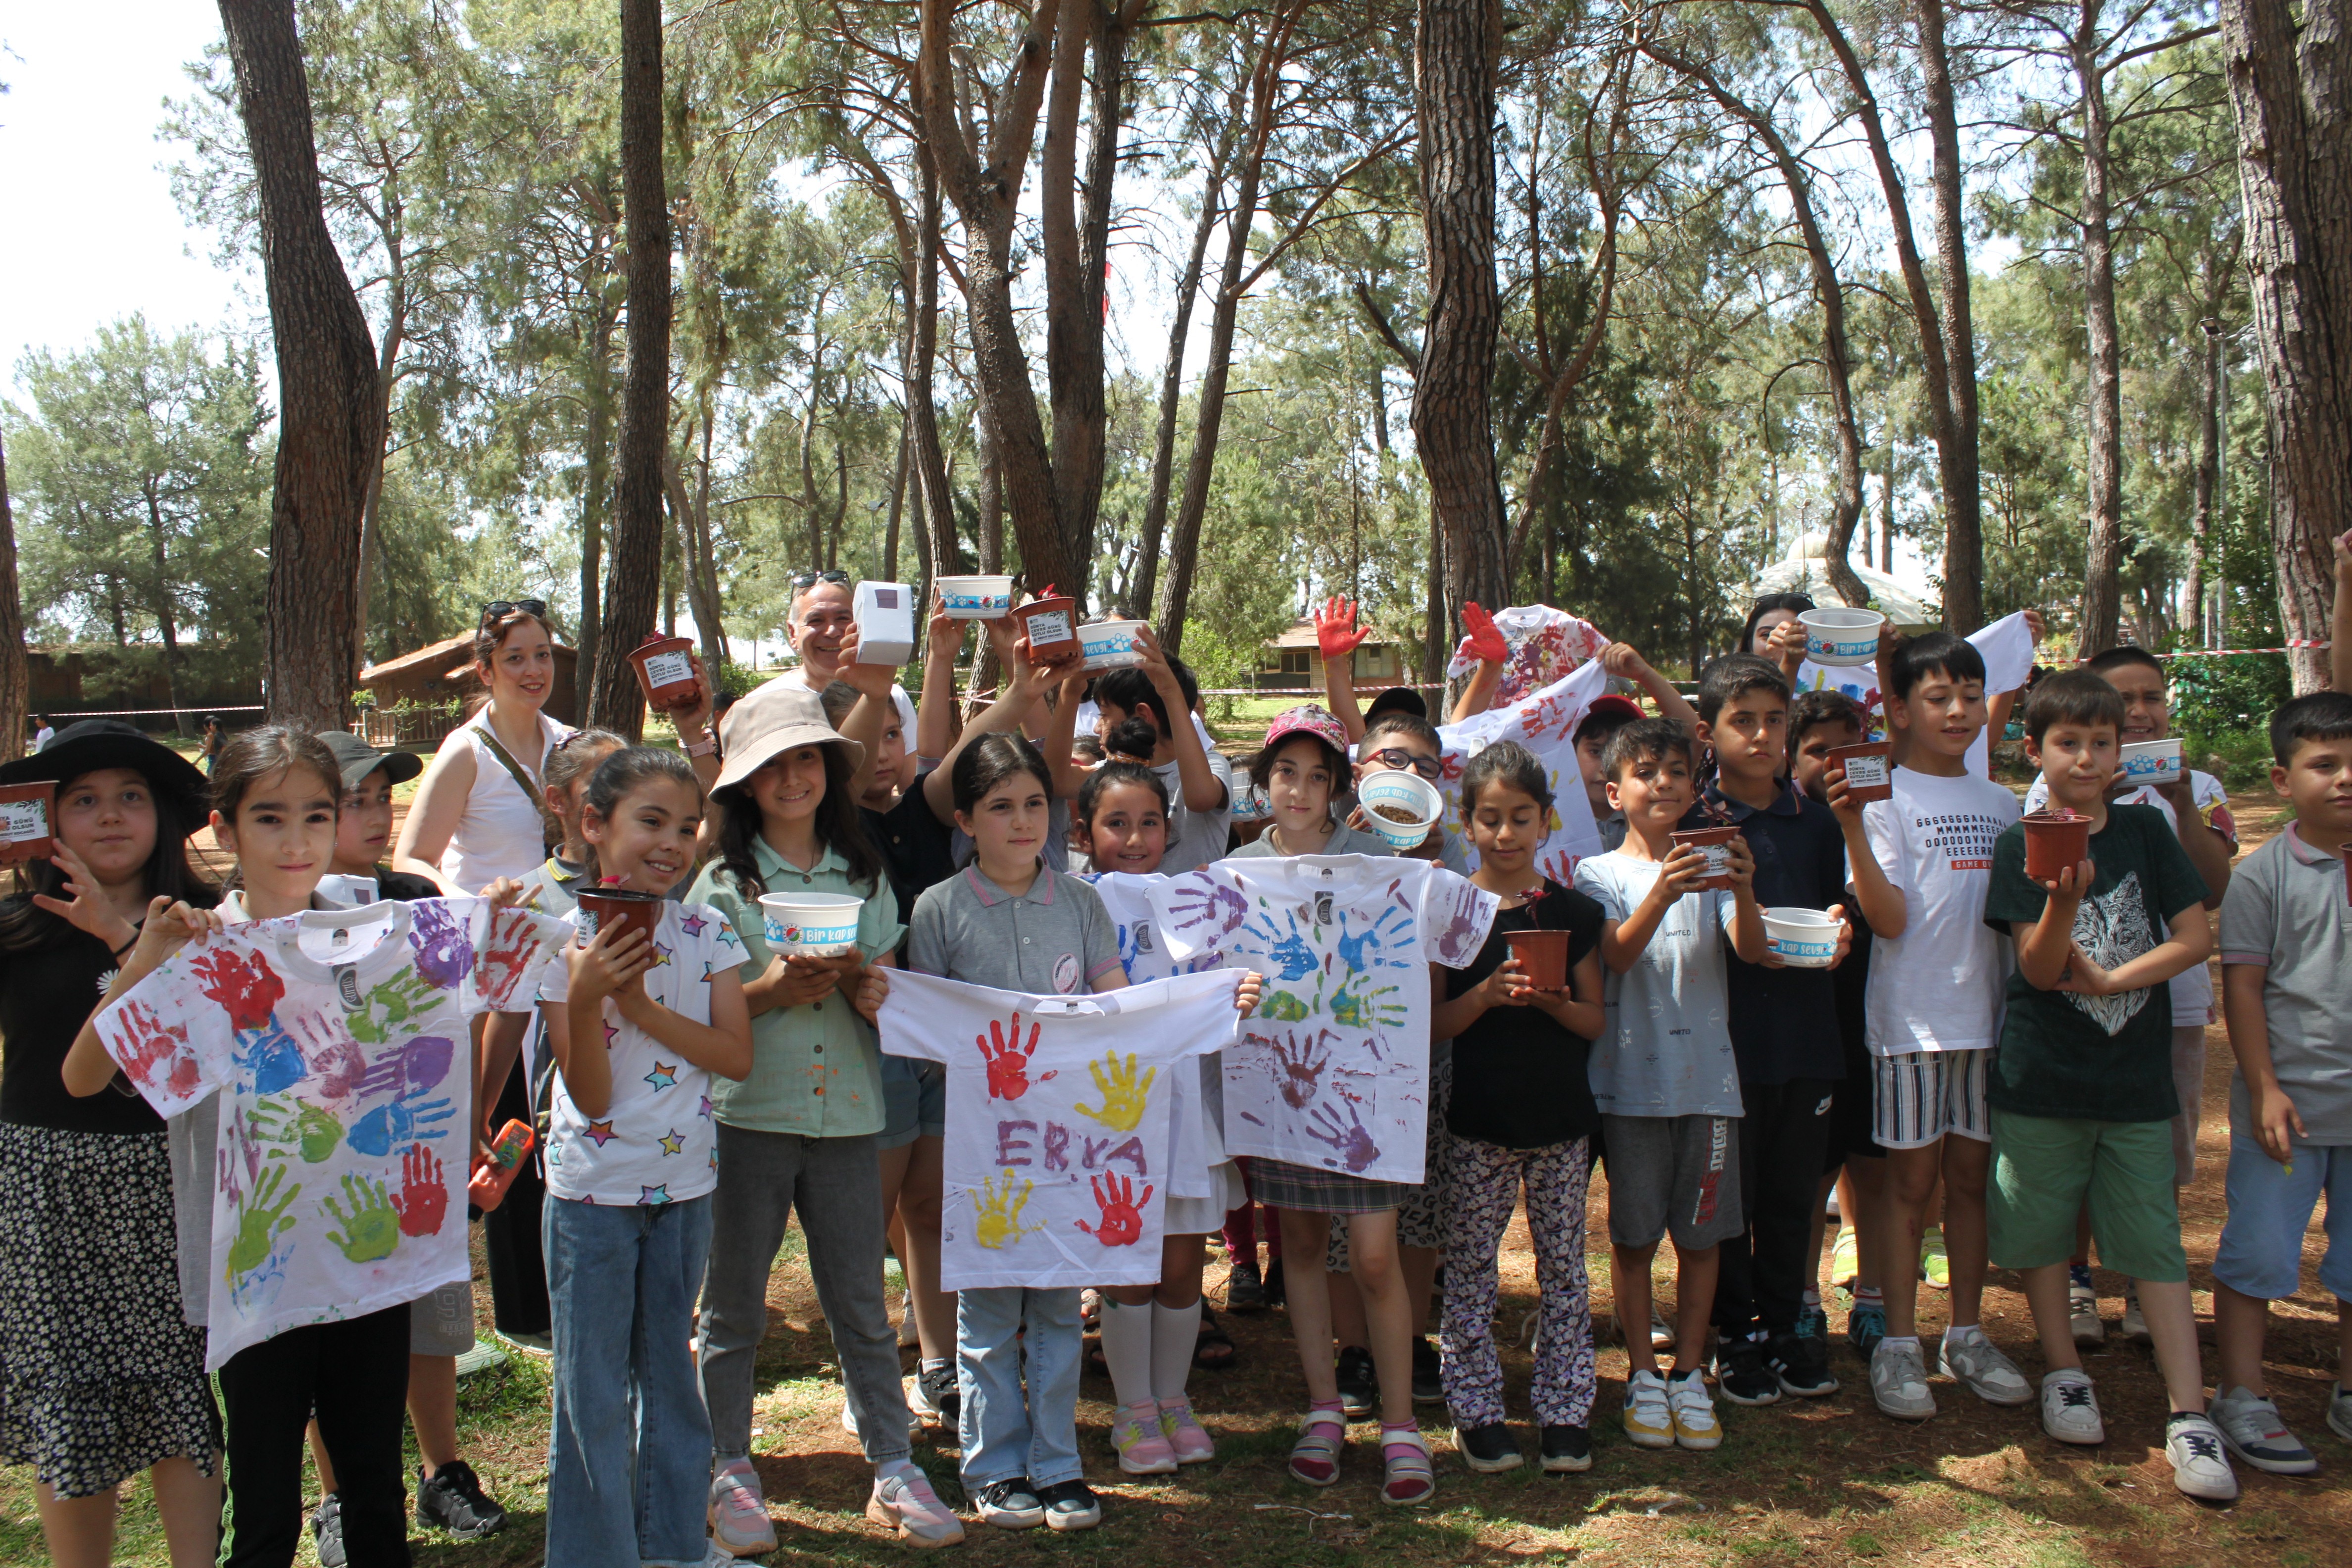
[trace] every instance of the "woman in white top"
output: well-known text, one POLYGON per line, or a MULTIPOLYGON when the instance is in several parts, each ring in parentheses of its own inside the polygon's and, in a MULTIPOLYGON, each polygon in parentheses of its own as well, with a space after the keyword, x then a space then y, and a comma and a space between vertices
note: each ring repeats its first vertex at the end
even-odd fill
POLYGON ((494 602, 486 606, 475 639, 475 674, 488 692, 488 701, 446 739, 423 777, 395 847, 394 868, 429 878, 451 894, 477 894, 500 878, 522 879, 541 865, 547 854, 537 783, 547 751, 572 730, 542 713, 555 678, 553 646, 543 601, 494 602), (494 745, 509 757, 531 783, 525 784, 505 765, 494 745))

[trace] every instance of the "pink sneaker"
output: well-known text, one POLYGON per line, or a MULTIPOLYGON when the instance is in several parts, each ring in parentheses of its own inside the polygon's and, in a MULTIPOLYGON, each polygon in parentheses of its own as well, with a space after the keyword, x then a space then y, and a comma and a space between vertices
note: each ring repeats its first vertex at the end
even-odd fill
POLYGON ((1119 1408, 1114 1417, 1110 1437, 1123 1472, 1132 1475, 1173 1473, 1179 1467, 1178 1458, 1168 1438, 1162 1436, 1158 1407, 1149 1401, 1137 1405, 1119 1408))
POLYGON ((1187 1401, 1161 1402, 1159 1411, 1160 1430, 1174 1454, 1180 1466, 1207 1462, 1215 1457, 1215 1447, 1211 1436, 1197 1423, 1187 1401))
POLYGON ((910 1465, 877 1477, 866 1508, 868 1519, 896 1530, 904 1542, 926 1549, 962 1542, 965 1534, 958 1518, 945 1507, 921 1472, 910 1465))
POLYGON ((774 1550, 778 1543, 773 1525, 765 1509, 759 1479, 749 1458, 729 1460, 714 1475, 709 1490, 709 1518, 716 1545, 735 1557, 757 1555, 774 1550))

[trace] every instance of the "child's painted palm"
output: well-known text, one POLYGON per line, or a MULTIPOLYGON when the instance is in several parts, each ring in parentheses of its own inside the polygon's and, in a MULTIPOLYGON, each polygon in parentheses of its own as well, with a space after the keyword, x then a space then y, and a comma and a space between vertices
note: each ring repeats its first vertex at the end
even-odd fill
POLYGON ((403 1158, 403 1189, 393 1200, 402 1234, 412 1237, 436 1235, 442 1226, 448 1201, 445 1168, 439 1159, 421 1144, 412 1145, 403 1158))
POLYGON ((260 1175, 251 1193, 239 1206, 236 1231, 226 1260, 229 1278, 255 1273, 269 1261, 275 1238, 292 1227, 294 1220, 285 1212, 302 1189, 299 1184, 287 1185, 285 1166, 271 1166, 260 1175))
POLYGON ((1111 1130, 1132 1132, 1140 1122, 1146 1109, 1149 1090, 1156 1079, 1156 1067, 1143 1070, 1139 1082, 1136 1054, 1130 1053, 1123 1060, 1113 1051, 1099 1063, 1088 1062, 1089 1071, 1104 1102, 1098 1110, 1075 1103, 1075 1110, 1111 1130))
POLYGON ((255 1101, 249 1116, 249 1137, 257 1142, 270 1145, 268 1152, 271 1158, 283 1159, 297 1152, 303 1162, 317 1164, 330 1158, 343 1139, 343 1126, 325 1110, 299 1100, 286 1100, 265 1099, 255 1101))
POLYGON ((1322 961, 1301 931, 1296 910, 1286 910, 1287 933, 1274 925, 1271 915, 1263 915, 1248 923, 1247 931, 1261 946, 1266 965, 1281 979, 1295 983, 1319 970, 1322 961))
POLYGON ((440 999, 435 988, 413 968, 404 968, 401 973, 369 991, 366 1006, 349 1015, 345 1023, 353 1039, 371 1045, 387 1044, 408 1031, 406 1026, 427 1016, 440 999))
POLYGON ((1204 873, 1195 873, 1193 883, 1171 896, 1168 906, 1177 930, 1194 946, 1213 947, 1242 926, 1249 912, 1249 903, 1239 891, 1204 873))
POLYGON ((398 1215, 391 1201, 384 1183, 349 1173, 341 1179, 342 1196, 350 1205, 349 1213, 331 1193, 321 1201, 321 1212, 342 1229, 329 1232, 328 1239, 335 1243, 352 1262, 373 1262, 389 1256, 400 1244, 401 1229, 398 1215))
POLYGON ((983 1191, 971 1194, 976 1209, 975 1244, 993 1250, 1004 1248, 1035 1227, 1023 1227, 1020 1217, 1036 1184, 1032 1180, 1022 1180, 1016 1192, 1014 1173, 1009 1169, 1004 1171, 1001 1191, 993 1178, 983 1178, 983 1191))
POLYGON ((1329 1101, 1317 1107, 1308 1121, 1307 1134, 1335 1149, 1349 1173, 1360 1173, 1380 1157, 1381 1152, 1352 1103, 1342 1100, 1337 1105, 1329 1101), (1342 1105, 1345 1110, 1344 1121, 1339 1110, 1342 1105))
POLYGON ((1342 964, 1353 973, 1360 973, 1377 965, 1409 967, 1412 959, 1389 955, 1389 950, 1412 942, 1412 920, 1403 910, 1388 905, 1364 931, 1349 932, 1350 914, 1343 910, 1340 916, 1340 934, 1335 944, 1342 964))
POLYGON ((1073 1222, 1106 1247, 1132 1246, 1142 1235, 1141 1207, 1148 1205, 1155 1188, 1147 1183, 1139 1199, 1134 1195, 1132 1179, 1115 1173, 1104 1173, 1090 1178, 1090 1184, 1100 1215, 1098 1226, 1089 1226, 1083 1218, 1073 1222))
POLYGON ((273 1020, 265 1018, 261 1026, 238 1031, 232 1053, 236 1067, 255 1095, 273 1094, 292 1088, 308 1075, 310 1069, 296 1041, 273 1020))
MULTIPOLYGON (((989 1092, 992 1100, 1017 1100, 1031 1088, 1027 1068, 1039 1043, 1040 1026, 1033 1020, 1025 1047, 1020 1038, 1020 1013, 1016 1010, 1011 1016, 1010 1029, 992 1019, 987 1037, 975 1036, 975 1043, 986 1064, 989 1092)), ((1042 1084, 1055 1075, 1049 1070, 1036 1080, 1042 1084)))
POLYGON ((284 984, 259 952, 215 951, 200 952, 190 960, 190 971, 198 977, 204 994, 228 1013, 233 1028, 242 1031, 260 1028, 268 1024, 276 1005, 284 996, 284 984))
POLYGON ((414 918, 409 940, 415 954, 415 966, 436 989, 453 990, 467 978, 474 964, 474 950, 465 920, 460 919, 445 901, 436 900, 422 901, 413 906, 414 918))
POLYGON ((1398 1026, 1404 1023, 1408 1011, 1402 1002, 1381 1000, 1399 994, 1399 986, 1369 987, 1369 978, 1360 975, 1352 977, 1333 993, 1328 1002, 1331 1017, 1345 1027, 1371 1030, 1398 1026))
POLYGON ((1292 1110, 1304 1110, 1319 1093, 1322 1077, 1330 1065, 1329 1030, 1324 1030, 1306 1038, 1290 1032, 1282 1039, 1265 1041, 1276 1065, 1280 1096, 1292 1110))
POLYGON ((394 1100, 371 1110, 351 1127, 347 1140, 353 1150, 374 1158, 386 1157, 398 1145, 416 1140, 439 1140, 449 1131, 443 1124, 454 1120, 451 1100, 446 1097, 428 1101, 394 1100))

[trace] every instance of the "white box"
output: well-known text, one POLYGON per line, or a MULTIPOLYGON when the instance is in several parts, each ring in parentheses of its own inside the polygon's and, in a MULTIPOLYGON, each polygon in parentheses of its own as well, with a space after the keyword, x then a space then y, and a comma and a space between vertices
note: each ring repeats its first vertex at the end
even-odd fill
POLYGON ((903 667, 911 658, 915 646, 914 596, 908 584, 860 581, 853 592, 853 611, 859 632, 858 664, 903 667))

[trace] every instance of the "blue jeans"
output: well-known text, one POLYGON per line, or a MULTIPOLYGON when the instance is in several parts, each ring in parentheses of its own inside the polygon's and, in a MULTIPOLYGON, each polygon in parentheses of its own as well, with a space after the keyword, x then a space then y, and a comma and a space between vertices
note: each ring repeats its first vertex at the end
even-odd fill
POLYGON ((967 1288, 956 1295, 961 1482, 971 1491, 1002 1480, 1025 1477, 1038 1488, 1081 1478, 1082 1467, 1076 1446, 1076 1414, 1083 1340, 1078 1289, 967 1288), (1023 1364, 1025 1343, 1027 1390, 1024 1401, 1023 1364))
POLYGON ((2305 1241, 2313 1214, 2324 1195, 2326 1246, 2317 1272, 2320 1285, 2340 1300, 2352 1298, 2352 1220, 2338 1205, 2352 1208, 2352 1148, 2308 1143, 2293 1148, 2292 1169, 2270 1158, 2254 1138, 2232 1129, 2226 1182, 2227 1215, 2212 1266, 2215 1279, 2245 1295, 2268 1301, 2294 1296, 2299 1289, 2305 1241))
POLYGON ((553 1325, 554 1374, 549 1461, 546 1550, 549 1562, 576 1568, 695 1568, 704 1562, 711 1434, 690 1345, 695 1305, 710 1239, 710 1199, 707 1196, 655 1205, 602 1205, 551 1196, 545 1202, 543 1226, 553 1325))

